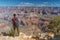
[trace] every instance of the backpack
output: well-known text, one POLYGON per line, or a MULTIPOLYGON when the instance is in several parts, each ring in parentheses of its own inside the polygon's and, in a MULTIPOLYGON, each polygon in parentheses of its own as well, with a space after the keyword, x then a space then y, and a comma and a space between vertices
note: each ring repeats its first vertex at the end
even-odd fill
POLYGON ((15 19, 12 19, 14 27, 15 26, 19 26, 19 21, 16 17, 15 19))

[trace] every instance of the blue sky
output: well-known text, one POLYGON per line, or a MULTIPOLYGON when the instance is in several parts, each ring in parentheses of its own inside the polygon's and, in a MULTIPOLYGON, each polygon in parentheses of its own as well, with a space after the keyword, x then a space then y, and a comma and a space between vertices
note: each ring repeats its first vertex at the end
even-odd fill
POLYGON ((56 7, 60 7, 60 0, 0 0, 0 6, 47 6, 56 7))

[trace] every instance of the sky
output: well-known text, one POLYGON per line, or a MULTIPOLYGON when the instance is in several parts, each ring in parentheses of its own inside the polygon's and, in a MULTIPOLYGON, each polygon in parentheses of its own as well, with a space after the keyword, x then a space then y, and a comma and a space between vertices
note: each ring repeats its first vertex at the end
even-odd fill
POLYGON ((55 7, 60 7, 60 0, 0 0, 0 6, 42 6, 55 7))

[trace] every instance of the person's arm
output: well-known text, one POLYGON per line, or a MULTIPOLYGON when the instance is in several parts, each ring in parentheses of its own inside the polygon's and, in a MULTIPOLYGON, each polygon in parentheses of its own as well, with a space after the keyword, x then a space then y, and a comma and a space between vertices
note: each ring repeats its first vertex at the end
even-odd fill
POLYGON ((12 18, 11 23, 12 21, 12 27, 14 27, 14 22, 12 18))

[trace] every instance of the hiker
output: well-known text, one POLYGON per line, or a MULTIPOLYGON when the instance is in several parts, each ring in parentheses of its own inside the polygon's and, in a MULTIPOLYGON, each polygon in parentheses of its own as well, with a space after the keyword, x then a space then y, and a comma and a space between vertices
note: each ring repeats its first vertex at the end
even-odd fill
POLYGON ((13 14, 12 22, 14 33, 15 33, 16 28, 19 36, 19 31, 18 27, 19 25, 19 21, 17 17, 16 18, 16 14, 13 14))

